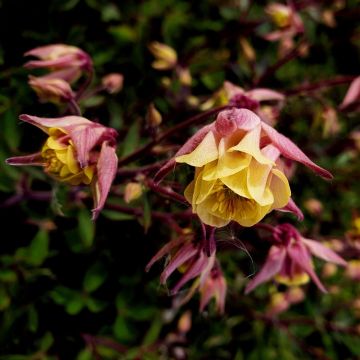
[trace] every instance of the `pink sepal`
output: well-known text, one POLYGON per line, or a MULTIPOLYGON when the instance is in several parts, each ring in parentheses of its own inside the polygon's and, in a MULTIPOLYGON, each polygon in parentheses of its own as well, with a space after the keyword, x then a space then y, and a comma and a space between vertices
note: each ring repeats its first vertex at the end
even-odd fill
POLYGON ((292 141, 274 129, 270 126, 263 122, 262 122, 261 126, 265 133, 269 138, 271 143, 279 149, 282 155, 288 158, 299 162, 305 165, 310 168, 318 174, 323 177, 327 179, 332 179, 333 177, 331 173, 317 165, 308 158, 292 141))
POLYGON ((118 159, 114 147, 108 145, 108 144, 105 140, 102 145, 99 158, 97 164, 97 177, 95 185, 96 188, 94 192, 94 203, 95 207, 92 211, 93 214, 92 219, 95 220, 104 206, 106 200, 112 183, 115 177, 117 170, 118 159))
POLYGON ((260 284, 265 282, 269 280, 278 273, 279 273, 283 264, 286 254, 286 247, 280 247, 273 245, 270 250, 265 263, 258 274, 248 283, 245 290, 245 294, 249 293, 256 287, 260 284))
POLYGON ((359 106, 360 102, 360 76, 357 76, 352 82, 343 100, 343 101, 339 107, 342 110, 347 110, 352 105, 357 103, 359 106))
POLYGON ((12 157, 5 160, 6 163, 10 165, 19 166, 24 166, 28 165, 37 166, 43 166, 43 160, 41 155, 41 151, 36 153, 23 156, 12 157))
POLYGON ((286 212, 290 212, 297 216, 297 217, 299 221, 303 221, 304 220, 304 216, 301 210, 296 204, 292 198, 290 198, 288 204, 284 207, 280 209, 276 209, 279 211, 286 212))
POLYGON ((263 101, 282 101, 286 98, 285 97, 284 95, 276 91, 270 89, 264 88, 256 88, 258 89, 251 90, 247 92, 247 95, 252 98, 260 102, 263 101))

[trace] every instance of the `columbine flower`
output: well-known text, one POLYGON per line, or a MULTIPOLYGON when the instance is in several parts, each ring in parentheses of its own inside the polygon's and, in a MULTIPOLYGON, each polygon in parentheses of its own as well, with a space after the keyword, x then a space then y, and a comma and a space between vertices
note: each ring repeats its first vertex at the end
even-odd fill
POLYGON ((73 69, 89 71, 92 66, 92 62, 90 56, 79 48, 63 44, 54 44, 35 48, 25 53, 25 56, 33 56, 38 58, 40 60, 30 60, 23 66, 29 69, 44 68, 54 71, 54 70, 73 69))
POLYGON ((117 132, 113 129, 90 121, 82 117, 74 116, 68 116, 60 118, 40 118, 35 116, 25 115, 21 115, 20 119, 38 127, 46 133, 48 137, 40 152, 25 156, 13 157, 6 160, 9 165, 32 165, 43 166, 45 172, 50 176, 59 181, 74 185, 84 184, 92 186, 94 200, 93 219, 96 218, 103 207, 117 170, 117 157, 115 151, 117 132))
POLYGON ((293 40, 294 36, 300 33, 304 33, 304 26, 302 21, 299 15, 295 11, 292 7, 277 3, 272 3, 266 7, 265 11, 270 17, 277 30, 265 35, 264 38, 270 41, 280 41, 280 54, 284 55, 283 54, 288 51, 292 49, 294 45, 293 40))
POLYGON ((177 293, 181 287, 189 281, 199 276, 201 284, 208 276, 215 262, 215 250, 208 256, 202 243, 194 243, 193 234, 188 234, 172 240, 161 249, 158 252, 150 261, 146 267, 146 271, 149 271, 153 264, 164 256, 166 255, 170 255, 170 259, 164 269, 160 277, 161 284, 165 284, 170 275, 177 269, 183 273, 182 277, 180 279, 172 289, 171 294, 177 293))
POLYGON ((257 286, 273 278, 279 283, 291 286, 296 286, 307 283, 311 278, 322 292, 327 292, 314 271, 312 261, 311 254, 322 259, 342 266, 346 266, 346 262, 342 258, 329 248, 316 241, 302 237, 300 233, 290 224, 283 224, 274 227, 272 236, 276 244, 271 247, 265 263, 259 272, 248 284, 244 293, 249 293, 257 286))
POLYGON ((29 76, 29 84, 31 87, 37 94, 39 98, 40 102, 52 102, 56 104, 69 101, 74 98, 74 94, 68 82, 60 78, 54 78, 45 76, 39 77, 29 76))
POLYGON ((165 44, 157 42, 153 42, 149 45, 149 49, 154 56, 156 60, 152 63, 152 67, 155 69, 160 70, 167 70, 175 68, 175 67, 177 63, 177 54, 175 50, 169 46, 165 44))
POLYGON ((266 88, 257 88, 246 91, 242 88, 228 81, 225 81, 221 89, 214 94, 214 96, 201 105, 201 109, 206 110, 218 106, 230 104, 240 108, 245 108, 255 112, 262 120, 271 125, 274 125, 282 107, 285 99, 284 95, 276 91, 266 88), (266 105, 266 102, 271 102, 273 105, 266 105))
POLYGON ((185 163, 195 167, 195 178, 185 190, 185 197, 192 205, 193 212, 198 214, 203 223, 221 228, 233 220, 244 226, 251 226, 257 223, 268 213, 274 209, 280 209, 292 211, 301 217, 301 212, 294 204, 290 198, 291 193, 287 178, 278 164, 280 155, 304 164, 326 178, 332 178, 330 173, 315 164, 293 143, 287 138, 268 125, 261 121, 257 115, 247 109, 231 109, 219 113, 215 122, 202 128, 182 146, 175 156, 164 165, 155 176, 158 180, 171 170, 176 163, 185 163))
POLYGON ((267 308, 266 314, 272 317, 277 315, 289 309, 290 305, 296 304, 304 300, 305 296, 304 291, 300 287, 291 287, 284 292, 276 292, 271 295, 270 303, 267 308))

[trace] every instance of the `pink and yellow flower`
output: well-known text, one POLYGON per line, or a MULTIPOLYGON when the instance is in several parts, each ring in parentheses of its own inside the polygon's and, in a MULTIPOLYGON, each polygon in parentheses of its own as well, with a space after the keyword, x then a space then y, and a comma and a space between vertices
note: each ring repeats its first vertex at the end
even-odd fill
POLYGON ((28 165, 33 165, 42 166, 47 174, 58 181, 64 182, 73 185, 78 185, 83 184, 92 186, 94 202, 93 217, 95 219, 103 207, 116 173, 118 160, 115 150, 117 133, 114 129, 106 127, 100 124, 92 122, 82 117, 76 116, 69 116, 58 118, 40 118, 35 116, 25 115, 21 115, 20 119, 38 127, 46 133, 48 137, 40 152, 25 156, 12 157, 6 160, 8 164, 17 166, 28 165))
POLYGON ((316 241, 302 237, 300 233, 290 224, 282 224, 273 228, 272 236, 275 243, 270 249, 265 263, 259 272, 247 285, 245 292, 248 293, 262 283, 266 282, 273 278, 279 283, 289 286, 298 286, 307 283, 311 278, 322 292, 326 292, 325 288, 317 276, 313 268, 311 254, 326 261, 342 266, 346 266, 346 261, 329 248, 316 241))
POLYGON ((220 112, 215 122, 202 128, 182 146, 175 156, 162 167, 156 175, 156 179, 161 179, 177 163, 185 163, 195 168, 195 177, 185 190, 185 197, 192 206, 193 212, 197 214, 203 223, 217 227, 223 227, 233 220, 244 226, 252 226, 258 222, 268 213, 274 209, 278 209, 291 211, 302 217, 301 212, 290 199, 291 193, 288 181, 282 169, 279 159, 280 155, 304 164, 326 178, 331 178, 331 174, 315 164, 293 143, 274 129, 260 120, 258 116, 248 109, 234 109, 220 112))

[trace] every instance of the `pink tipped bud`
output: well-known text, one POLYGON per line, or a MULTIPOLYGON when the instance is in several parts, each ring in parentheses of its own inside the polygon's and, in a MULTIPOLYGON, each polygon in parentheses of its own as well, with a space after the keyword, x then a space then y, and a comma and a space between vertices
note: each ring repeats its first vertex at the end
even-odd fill
POLYGON ((123 87, 124 77, 122 74, 118 73, 112 73, 107 75, 102 78, 102 84, 108 93, 113 94, 117 93, 121 91, 123 87))

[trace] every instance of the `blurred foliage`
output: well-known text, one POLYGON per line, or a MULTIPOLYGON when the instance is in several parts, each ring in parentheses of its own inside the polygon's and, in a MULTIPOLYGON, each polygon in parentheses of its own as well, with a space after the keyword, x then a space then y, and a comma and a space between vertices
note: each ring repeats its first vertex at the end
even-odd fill
MULTIPOLYGON (((359 326, 360 283, 344 277, 342 269, 324 281, 331 293, 323 295, 312 285, 306 286, 306 300, 273 320, 264 316, 271 286, 262 286, 251 296, 242 295, 246 278, 263 259, 267 249, 251 251, 262 246, 254 230, 227 229, 219 231, 221 263, 228 282, 228 292, 225 316, 216 316, 211 306, 208 312, 199 313, 196 298, 181 309, 172 309, 172 301, 165 288, 158 285, 159 265, 148 274, 143 271, 151 256, 170 238, 170 230, 150 214, 159 207, 171 212, 172 205, 157 202, 153 194, 147 192, 131 206, 143 208, 142 219, 106 208, 96 223, 91 222, 88 200, 64 186, 53 184, 38 168, 19 169, 5 165, 4 160, 9 156, 37 151, 44 134, 18 121, 18 114, 25 113, 41 116, 59 116, 57 107, 38 103, 36 97, 27 84, 28 72, 22 68, 24 52, 32 48, 53 43, 65 43, 80 47, 92 56, 98 79, 109 72, 121 72, 125 76, 124 91, 105 98, 99 96, 83 106, 87 117, 120 130, 119 155, 126 156, 151 138, 145 127, 146 108, 153 102, 162 114, 164 129, 196 113, 181 94, 179 82, 173 81, 170 89, 163 86, 171 72, 161 73, 151 67, 153 57, 147 48, 151 41, 160 41, 176 49, 182 66, 189 67, 192 78, 192 94, 204 101, 227 80, 247 89, 278 60, 277 44, 265 41, 260 35, 269 31, 264 12, 265 1, 229 0, 192 2, 183 0, 110 1, 106 0, 55 0, 51 1, 1 0, 0 5, 0 116, 0 193, 3 233, 0 245, 0 360, 184 359, 355 359, 360 357, 359 326), (178 322, 186 308, 192 310, 192 327, 187 331, 182 331, 178 322), (256 52, 256 62, 247 61, 240 38, 246 38, 256 52), (253 260, 241 249, 242 241, 248 241, 253 260)), ((342 239, 351 228, 353 219, 360 214, 359 191, 360 166, 359 153, 350 137, 351 131, 360 130, 357 114, 338 112, 340 130, 325 137, 320 113, 325 105, 337 109, 347 89, 347 84, 332 87, 311 96, 302 93, 288 98, 277 127, 291 137, 317 162, 335 174, 335 180, 326 183, 300 166, 292 181, 293 196, 303 208, 308 199, 317 198, 324 204, 321 215, 305 210, 306 218, 300 228, 311 238, 342 239)), ((288 62, 264 80, 261 85, 286 92, 304 83, 332 78, 337 75, 357 76, 359 68, 359 49, 356 44, 359 34, 357 1, 313 2, 335 11, 336 26, 326 26, 316 9, 308 8, 301 12, 309 45, 308 54, 288 62)), ((114 205, 124 205, 120 190, 107 201, 114 205)), ((272 214, 277 219, 295 220, 289 215, 272 214)), ((147 160, 155 161, 165 156, 148 154, 147 160)), ((174 136, 174 142, 185 138, 183 133, 174 136)), ((188 177, 186 169, 178 177, 188 177)), ((293 1, 300 6, 307 1, 293 1)), ((139 166, 149 163, 141 159, 139 166)))

